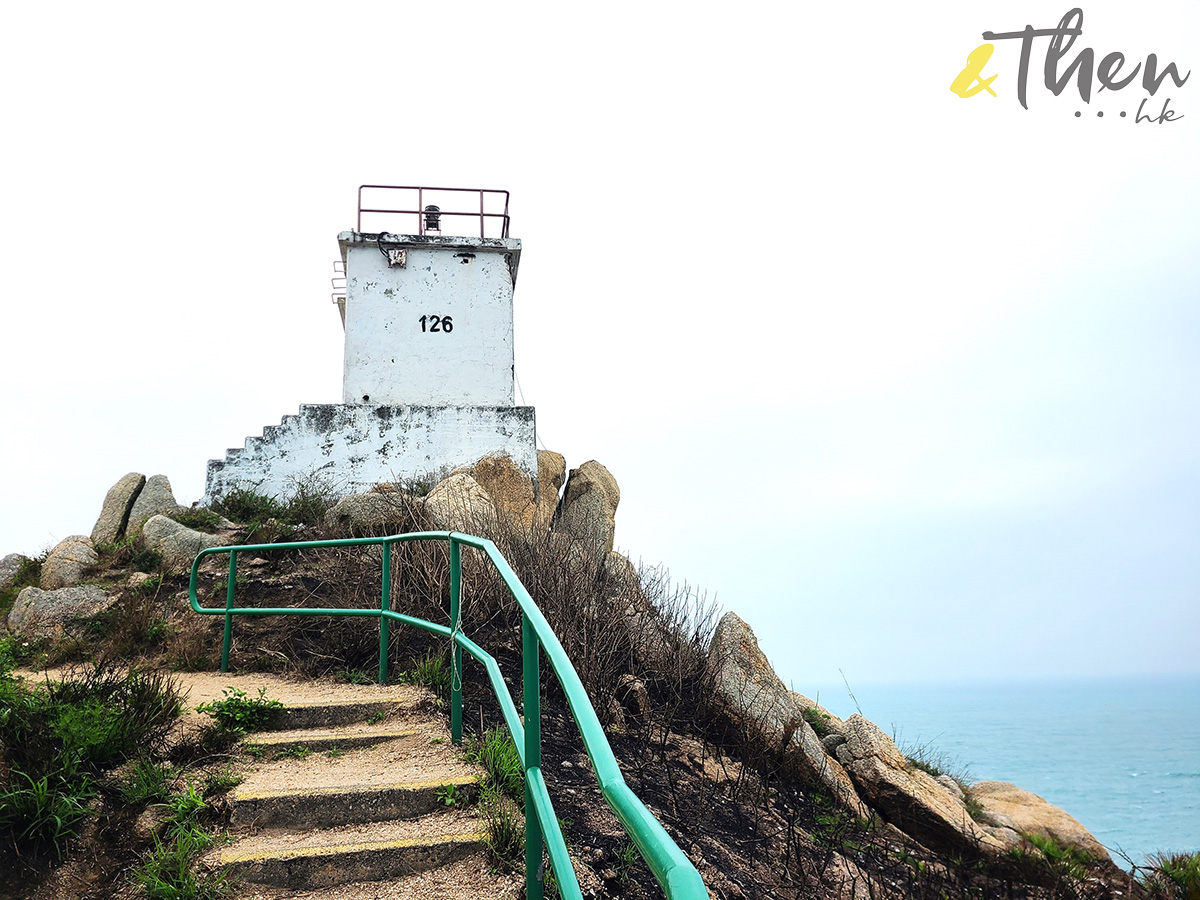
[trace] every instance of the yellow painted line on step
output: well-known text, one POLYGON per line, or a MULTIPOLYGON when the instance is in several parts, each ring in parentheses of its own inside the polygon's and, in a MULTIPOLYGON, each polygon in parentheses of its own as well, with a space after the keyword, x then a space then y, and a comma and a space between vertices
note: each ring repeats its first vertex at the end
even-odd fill
POLYGON ((241 852, 229 849, 222 849, 220 858, 221 864, 229 864, 267 860, 282 860, 339 855, 365 851, 398 850, 412 847, 433 848, 449 844, 476 843, 485 840, 486 836, 483 832, 435 836, 431 839, 419 837, 363 843, 352 843, 303 848, 241 852))
POLYGON ((455 778, 432 779, 423 781, 382 784, 358 784, 298 789, 282 789, 240 792, 235 790, 232 797, 234 802, 285 797, 325 796, 347 793, 359 793, 392 790, 418 790, 434 787, 441 787, 451 784, 460 785, 479 782, 481 776, 469 775, 455 778))
POLYGON ((370 705, 398 704, 414 698, 409 691, 388 696, 374 696, 353 697, 311 701, 307 700, 298 700, 285 704, 288 709, 370 705))
POLYGON ((249 743, 260 746, 267 746, 278 743, 287 743, 308 741, 313 742, 329 740, 352 740, 363 737, 374 738, 388 738, 418 736, 424 733, 414 729, 367 731, 348 731, 343 729, 337 730, 294 732, 277 733, 261 732, 252 735, 249 743))

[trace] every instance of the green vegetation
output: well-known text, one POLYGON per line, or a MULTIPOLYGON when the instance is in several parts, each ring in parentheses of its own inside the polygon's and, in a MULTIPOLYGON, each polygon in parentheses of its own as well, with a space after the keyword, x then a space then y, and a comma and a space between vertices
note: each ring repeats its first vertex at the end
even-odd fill
POLYGON ((1138 873, 1138 880, 1152 900, 1200 900, 1200 851, 1191 853, 1159 853, 1149 859, 1150 865, 1141 869, 1138 873))
POLYGON ((20 592, 26 587, 38 585, 42 566, 49 552, 49 548, 36 557, 22 559, 15 578, 11 584, 0 592, 0 617, 6 617, 20 592))
MULTIPOLYGON (((162 573, 156 573, 138 583, 132 590, 136 593, 143 595, 152 595, 157 593, 161 589, 164 579, 162 573)), ((163 632, 159 633, 165 635, 166 625, 163 621, 163 632)))
POLYGON ((91 781, 71 769, 56 775, 45 775, 36 779, 26 772, 18 771, 11 776, 11 785, 0 792, 0 833, 7 833, 18 847, 23 847, 36 856, 48 847, 53 850, 55 857, 61 858, 67 842, 77 834, 86 812, 85 804, 94 791, 91 781))
POLYGON ((932 748, 929 743, 916 747, 906 747, 903 751, 909 766, 924 772, 934 778, 947 776, 953 779, 963 793, 963 803, 968 815, 973 821, 982 822, 986 818, 983 806, 973 797, 970 786, 971 778, 968 770, 948 756, 932 748))
POLYGON ((812 727, 818 738, 823 738, 830 733, 830 729, 829 724, 832 716, 820 709, 815 707, 806 707, 801 710, 801 717, 812 727))
POLYGON ((247 527, 247 538, 265 543, 277 540, 288 540, 293 536, 296 529, 322 525, 325 515, 332 504, 332 493, 328 486, 315 477, 297 483, 291 493, 283 498, 262 494, 251 488, 235 488, 214 502, 209 510, 196 511, 215 517, 222 516, 247 527))
POLYGON ((901 748, 910 767, 918 769, 935 778, 946 776, 951 777, 965 792, 970 782, 970 776, 967 770, 947 755, 933 748, 929 743, 918 746, 906 746, 901 748))
POLYGON ((848 810, 838 805, 830 798, 814 794, 815 819, 813 835, 818 846, 843 854, 850 855, 861 851, 863 845, 859 840, 867 823, 856 817, 848 810))
POLYGON ((524 817, 521 811, 524 801, 524 777, 517 749, 506 729, 494 728, 484 732, 482 736, 470 736, 463 743, 464 754, 469 761, 481 766, 488 775, 477 804, 486 826, 486 843, 494 865, 499 870, 505 872, 522 871, 524 863, 524 817))
POLYGON ((428 688, 434 692, 440 700, 446 701, 449 697, 451 672, 444 653, 431 651, 414 663, 414 669, 401 675, 401 681, 428 688))
POLYGON ((130 567, 135 571, 153 574, 161 571, 163 564, 161 555, 155 550, 145 547, 139 547, 133 554, 130 560, 130 567))
POLYGON ((629 884, 632 880, 632 872, 639 858, 638 852, 635 845, 629 840, 625 840, 616 854, 616 871, 618 884, 623 886, 629 884))
POLYGON ((304 759, 312 755, 313 752, 311 747, 304 745, 300 745, 278 750, 274 755, 276 759, 304 759))
POLYGON ((223 689, 224 699, 207 704, 201 704, 196 707, 197 711, 212 715, 221 730, 231 734, 240 735, 265 728, 275 721, 284 706, 279 700, 266 698, 266 688, 260 688, 258 696, 252 699, 245 691, 232 687, 223 689))
POLYGON ((26 588, 36 588, 42 576, 42 565, 50 554, 49 547, 35 557, 22 559, 17 569, 17 575, 9 586, 0 591, 0 620, 6 619, 19 593, 26 588))
POLYGON ((119 673, 97 667, 78 676, 31 687, 11 673, 12 655, 0 653, 0 752, 9 769, 8 785, 0 791, 0 845, 11 847, 18 855, 36 857, 48 853, 60 859, 69 841, 77 835, 87 813, 86 804, 96 794, 99 774, 132 759, 137 759, 161 744, 180 710, 178 690, 166 675, 137 671, 119 673))
POLYGON ((448 808, 455 807, 462 798, 457 792, 456 784, 447 784, 438 789, 436 796, 438 803, 448 808))
POLYGON ((1097 863, 1090 854, 1078 849, 1062 845, 1051 837, 1034 834, 1024 834, 1024 846, 1010 850, 1010 856, 1035 877, 1055 883, 1061 883, 1068 880, 1080 880, 1086 877, 1089 869, 1097 863))
POLYGON ((200 818, 209 808, 194 784, 189 784, 184 792, 170 796, 163 805, 170 813, 164 828, 165 840, 155 835, 153 848, 145 855, 134 873, 134 878, 150 900, 217 900, 227 894, 230 888, 227 873, 197 872, 195 864, 198 858, 214 844, 216 837, 200 824, 200 818))
POLYGON ((248 526, 252 531, 272 519, 280 519, 283 513, 283 505, 275 497, 261 494, 252 489, 234 488, 211 505, 211 512, 248 526))
POLYGON ((31 641, 21 639, 15 634, 10 633, 0 637, 0 672, 7 672, 14 668, 29 665, 44 653, 44 642, 35 640, 31 641))
POLYGON ((220 530, 221 522, 221 516, 211 510, 203 508, 192 508, 178 511, 170 516, 176 522, 194 530, 209 533, 214 533, 220 530))
POLYGON ((121 797, 129 805, 163 801, 170 793, 170 788, 178 774, 172 766, 158 763, 145 759, 138 759, 129 773, 121 787, 121 797))
POLYGON ((468 760, 481 766, 487 774, 488 785, 518 803, 524 803, 524 778, 518 751, 506 729, 488 729, 481 737, 472 737, 464 742, 464 751, 468 760))
POLYGON ((486 824, 486 845, 493 864, 499 871, 510 873, 523 871, 524 861, 524 817, 516 803, 510 798, 496 789, 492 784, 488 784, 481 793, 477 806, 486 824))
POLYGON ((349 684, 362 685, 373 684, 375 680, 374 674, 364 669, 347 667, 333 673, 334 677, 349 684))
POLYGON ((180 833, 164 842, 156 836, 153 850, 145 856, 134 877, 150 900, 217 900, 227 894, 231 887, 226 873, 196 873, 195 861, 212 846, 214 838, 199 829, 180 833))
POLYGON ((230 790, 240 784, 244 779, 237 774, 232 763, 227 763, 218 770, 207 775, 204 784, 203 793, 205 797, 230 790))
POLYGON ((159 553, 146 547, 140 527, 136 532, 112 543, 101 543, 95 547, 100 560, 95 568, 100 570, 126 568, 132 571, 154 574, 161 572, 162 560, 159 553))

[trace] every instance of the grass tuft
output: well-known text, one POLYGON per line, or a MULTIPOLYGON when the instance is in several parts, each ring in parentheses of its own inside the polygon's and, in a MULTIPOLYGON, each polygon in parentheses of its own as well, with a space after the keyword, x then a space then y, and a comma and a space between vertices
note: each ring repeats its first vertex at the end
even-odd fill
POLYGON ((229 883, 227 873, 197 873, 195 863, 199 856, 212 846, 214 839, 206 832, 196 829, 178 831, 164 843, 156 837, 153 848, 143 859, 134 876, 149 900, 219 900, 227 895, 232 887, 229 883))
POLYGON ((197 507, 197 508, 181 510, 171 515, 172 519, 182 525, 191 529, 207 533, 215 533, 221 529, 221 516, 217 513, 208 509, 197 507))
POLYGON ((17 845, 26 847, 34 856, 49 848, 56 858, 61 858, 69 841, 77 835, 86 813, 85 804, 94 791, 90 780, 78 778, 73 770, 59 775, 44 775, 37 779, 25 772, 19 771, 13 774, 11 785, 0 790, 0 833, 8 831, 17 845))
POLYGON ((443 701, 449 698, 451 675, 450 668, 447 663, 445 654, 437 651, 431 651, 415 662, 413 669, 402 676, 402 680, 430 689, 443 701))
POLYGON ((232 886, 226 872, 199 872, 196 865, 198 858, 215 843, 215 836, 201 825, 200 819, 210 808, 193 782, 183 792, 169 796, 162 805, 169 813, 165 826, 165 841, 156 836, 151 850, 145 854, 134 872, 134 879, 149 900, 218 900, 228 894, 232 886))
POLYGON ((170 793, 171 786, 178 774, 171 765, 157 763, 147 759, 139 759, 127 776, 120 790, 123 800, 131 805, 163 801, 170 793))
POLYGON ((830 725, 831 718, 829 714, 815 707, 806 707, 801 710, 801 716, 812 728, 818 738, 823 738, 830 733, 830 725))
POLYGON ((489 783, 482 791, 478 803, 480 813, 484 819, 487 831, 486 844, 493 864, 500 872, 513 873, 524 871, 524 817, 516 803, 489 783))
POLYGON ((247 538, 262 543, 291 539, 299 529, 322 526, 326 512, 333 504, 333 493, 329 486, 316 476, 298 481, 284 498, 263 494, 252 488, 234 488, 218 499, 204 513, 214 516, 222 516, 246 527, 248 532, 247 538))
POLYGON ((487 774, 489 785, 515 802, 524 803, 524 778, 519 755, 515 745, 506 729, 496 728, 487 730, 481 737, 473 737, 464 742, 464 751, 468 760, 481 766, 487 774))

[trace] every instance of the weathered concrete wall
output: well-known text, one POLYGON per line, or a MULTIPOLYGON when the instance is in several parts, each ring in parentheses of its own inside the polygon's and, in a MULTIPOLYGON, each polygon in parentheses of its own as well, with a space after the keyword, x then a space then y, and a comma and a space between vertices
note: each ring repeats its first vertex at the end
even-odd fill
POLYGON ((346 272, 343 403, 350 405, 512 406, 514 402, 513 295, 520 241, 514 239, 452 238, 391 235, 384 246, 406 251, 404 267, 389 267, 375 236, 346 232, 338 236, 346 272))
POLYGON ((229 450, 224 460, 209 460, 204 502, 208 504, 234 487, 252 488, 264 494, 279 495, 293 491, 297 480, 317 476, 338 494, 363 491, 380 482, 400 481, 470 464, 491 453, 507 453, 521 470, 536 479, 535 411, 533 407, 492 406, 410 406, 302 405, 298 415, 285 416, 280 426, 268 426, 261 437, 248 438, 244 447, 229 450))

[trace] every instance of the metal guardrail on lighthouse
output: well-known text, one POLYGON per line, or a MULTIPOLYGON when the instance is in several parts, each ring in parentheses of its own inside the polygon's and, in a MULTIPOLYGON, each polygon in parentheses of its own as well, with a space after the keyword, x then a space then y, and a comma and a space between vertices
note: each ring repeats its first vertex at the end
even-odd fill
POLYGON ((412 186, 360 185, 358 195, 357 232, 364 232, 364 214, 390 227, 366 230, 425 236, 429 234, 505 238, 509 237, 509 192, 504 190, 412 186))

